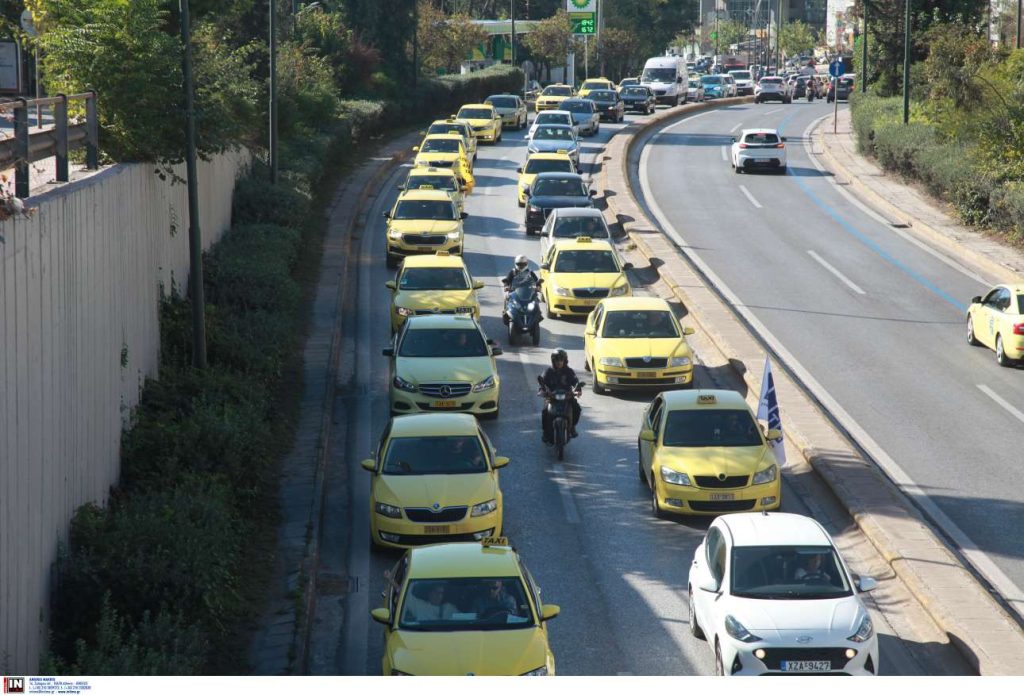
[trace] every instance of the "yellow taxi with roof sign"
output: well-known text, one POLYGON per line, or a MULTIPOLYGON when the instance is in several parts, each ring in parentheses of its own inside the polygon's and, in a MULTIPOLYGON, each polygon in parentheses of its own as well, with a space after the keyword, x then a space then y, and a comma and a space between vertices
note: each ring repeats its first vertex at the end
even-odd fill
POLYGON ((457 133, 443 133, 426 135, 420 145, 414 148, 416 155, 413 163, 414 167, 454 168, 462 166, 471 172, 471 166, 464 145, 463 137, 457 133))
POLYGON ((479 141, 493 143, 500 142, 502 137, 502 118, 495 108, 490 104, 480 103, 482 104, 465 104, 458 111, 457 118, 468 122, 471 126, 475 135, 479 141))
POLYGON ((579 315, 591 312, 600 300, 606 297, 631 296, 632 292, 625 271, 633 266, 629 263, 623 263, 609 241, 578 237, 573 239, 556 240, 550 247, 541 264, 541 275, 544 300, 547 305, 547 317, 552 318, 562 315, 579 315))
POLYGON ((442 190, 448 192, 461 213, 464 209, 465 197, 472 189, 464 182, 460 182, 454 171, 446 168, 426 167, 415 167, 409 171, 405 182, 398 188, 403 191, 420 190, 442 190))
POLYGON ((461 255, 464 235, 462 222, 469 214, 460 211, 448 192, 443 190, 421 189, 401 192, 392 210, 382 213, 387 221, 386 231, 387 241, 386 262, 388 267, 396 267, 403 257, 421 254, 435 254, 438 250, 461 255))
POLYGON ((616 90, 615 84, 607 78, 602 77, 598 78, 592 78, 584 81, 581 86, 577 96, 581 98, 587 97, 592 91, 599 90, 616 90))
POLYGON ((484 283, 472 279, 461 257, 451 255, 446 252, 439 252, 435 255, 410 256, 404 260, 395 280, 388 281, 385 286, 392 291, 391 323, 392 333, 396 332, 408 317, 418 315, 443 314, 465 314, 480 318, 480 307, 476 292, 484 287, 484 283))
POLYGON ((555 659, 549 644, 547 622, 560 614, 560 606, 542 603, 540 589, 519 556, 504 538, 476 542, 433 545, 409 550, 385 576, 384 606, 371 611, 371 617, 385 627, 382 673, 388 675, 555 676, 555 659))
POLYGON ((983 296, 974 296, 967 312, 967 340, 970 345, 984 345, 995 351, 997 363, 1001 366, 1008 367, 1016 364, 1024 358, 1024 284, 1005 284, 996 286, 983 296))
POLYGON ((544 89, 538 97, 535 106, 535 111, 540 112, 546 110, 553 110, 558 109, 562 102, 566 99, 575 96, 575 91, 571 86, 561 83, 550 85, 544 89))
POLYGON ((371 541, 377 546, 409 547, 433 543, 473 541, 501 534, 503 507, 498 470, 508 464, 508 458, 497 456, 491 443, 472 415, 457 413, 430 413, 393 417, 382 434, 375 457, 362 461, 362 467, 372 473, 370 500, 371 541))
POLYGON ((471 164, 475 161, 477 154, 477 139, 474 133, 471 125, 467 122, 459 119, 453 115, 446 119, 433 121, 425 132, 423 132, 424 135, 441 134, 458 134, 462 136, 464 141, 464 145, 471 164))
POLYGON ((585 368, 595 374, 592 384, 595 393, 621 389, 687 387, 693 384, 693 356, 684 336, 694 334, 693 329, 680 326, 668 303, 661 298, 632 296, 602 299, 589 317, 584 332, 584 350, 585 368))
POLYGON ((567 152, 567 150, 556 152, 541 152, 530 154, 523 167, 518 168, 519 177, 517 185, 517 198, 519 207, 525 207, 527 200, 527 192, 539 173, 548 172, 554 172, 577 173, 572 159, 567 152))
POLYGON ((781 471, 772 449, 772 442, 782 439, 781 431, 773 430, 763 431, 743 397, 734 390, 692 390, 661 392, 644 411, 638 441, 639 478, 650 488, 652 512, 659 517, 668 514, 713 515, 730 512, 775 510, 781 505, 781 471))

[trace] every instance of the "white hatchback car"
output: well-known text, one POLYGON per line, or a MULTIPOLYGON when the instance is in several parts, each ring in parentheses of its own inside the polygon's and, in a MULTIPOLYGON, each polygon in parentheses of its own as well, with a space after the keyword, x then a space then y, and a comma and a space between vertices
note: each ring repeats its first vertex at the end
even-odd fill
POLYGON ((688 578, 690 631, 695 637, 706 639, 715 656, 716 675, 817 674, 876 675, 879 667, 878 645, 870 615, 856 593, 876 587, 875 579, 851 575, 828 534, 813 518, 783 513, 746 513, 717 517, 696 550, 688 578))
POLYGON ((537 113, 535 119, 531 125, 526 137, 527 140, 531 139, 534 135, 538 127, 542 125, 563 125, 572 126, 575 135, 579 138, 578 125, 574 123, 572 115, 570 112, 562 110, 548 110, 537 113))
POLYGON ((743 173, 752 169, 766 169, 784 174, 787 166, 786 145, 786 138, 780 136, 777 130, 765 128, 743 130, 738 138, 734 138, 731 147, 731 164, 737 174, 743 173))

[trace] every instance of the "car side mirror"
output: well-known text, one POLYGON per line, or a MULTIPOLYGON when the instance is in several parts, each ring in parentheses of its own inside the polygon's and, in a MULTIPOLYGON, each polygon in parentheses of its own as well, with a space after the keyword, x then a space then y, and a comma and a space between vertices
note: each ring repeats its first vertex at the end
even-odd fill
POLYGON ((390 211, 385 210, 385 211, 382 212, 382 217, 386 219, 390 219, 390 211))
POLYGON ((683 335, 686 336, 692 335, 695 333, 695 329, 691 327, 684 327, 683 330, 683 335))
POLYGON ((588 192, 590 197, 596 196, 597 194, 597 190, 595 189, 590 189, 588 192))
POLYGON ((731 142, 735 143, 737 138, 733 137, 731 138, 731 142))
POLYGON ((376 469, 376 461, 373 459, 363 459, 361 463, 362 468, 370 472, 374 472, 376 469))
POLYGON ((494 357, 499 356, 503 354, 502 348, 498 345, 494 345, 491 349, 491 355, 494 357))
POLYGON ((412 149, 413 152, 419 152, 420 150, 419 146, 414 146, 412 149))
POLYGON ((712 576, 709 575, 701 579, 698 583, 698 588, 701 590, 712 593, 719 593, 719 582, 712 576))
POLYGON ((467 219, 469 216, 469 214, 465 212, 463 212, 460 214, 460 218, 463 220, 467 219))
POLYGON ((382 355, 388 357, 390 357, 394 356, 394 348, 392 347, 387 347, 382 349, 382 355))
POLYGON ((656 442, 656 436, 653 430, 645 428, 641 430, 639 434, 639 438, 643 441, 652 442, 656 442))
POLYGON ((540 265, 540 269, 543 270, 550 270, 550 264, 545 262, 540 265))
POLYGON ((499 456, 494 458, 494 468, 497 469, 505 467, 510 463, 510 459, 507 457, 499 456))
POLYGON ((474 290, 479 290, 484 288, 486 284, 482 281, 478 280, 474 280, 472 286, 474 290))
POLYGON ((860 592, 867 592, 877 588, 877 582, 874 578, 866 576, 860 576, 856 578, 856 583, 857 587, 860 592))
POLYGON ((971 300, 972 305, 973 304, 979 304, 983 301, 982 300, 981 296, 974 296, 971 300))
POLYGON ((516 170, 517 173, 521 174, 523 173, 523 169, 522 167, 518 167, 516 170))
POLYGON ((550 604, 543 604, 541 610, 541 621, 547 621, 557 617, 560 613, 560 608, 558 605, 550 604))
POLYGON ((526 197, 530 197, 531 193, 529 185, 523 189, 524 194, 526 197))
POLYGON ((390 280, 385 282, 385 287, 393 291, 397 289, 397 285, 395 281, 394 280, 390 280))
POLYGON ((771 429, 767 431, 765 436, 768 441, 779 441, 783 438, 783 434, 781 430, 775 429, 771 429))
POLYGON ((371 616, 374 621, 386 626, 390 626, 391 620, 391 611, 387 608, 379 608, 371 610, 371 616))
POLYGON ((626 270, 630 270, 634 267, 632 263, 630 262, 625 262, 623 265, 623 269, 626 270))

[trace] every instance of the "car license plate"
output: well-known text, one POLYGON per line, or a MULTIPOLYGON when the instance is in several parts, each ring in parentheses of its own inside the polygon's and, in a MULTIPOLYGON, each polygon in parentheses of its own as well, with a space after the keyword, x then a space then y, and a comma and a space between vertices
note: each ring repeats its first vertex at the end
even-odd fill
POLYGON ((800 660, 796 661, 781 661, 781 671, 794 672, 818 672, 831 670, 831 662, 827 660, 800 660))
POLYGON ((438 408, 453 408, 457 407, 457 401, 451 400, 438 400, 433 402, 433 407, 438 408))
POLYGON ((730 501, 735 499, 735 493, 712 493, 709 498, 713 501, 730 501))
POLYGON ((434 248, 429 246, 419 246, 418 248, 417 246, 417 251, 428 253, 434 252, 434 248))
POLYGON ((646 371, 648 372, 642 371, 638 373, 638 378, 656 378, 657 372, 646 371))
MULTIPOLYGON (((445 525, 438 525, 434 526, 425 526, 425 533, 430 535, 447 534, 449 533, 449 526, 445 525)), ((805 663, 803 662, 795 662, 798 663, 805 663)))
POLYGON ((598 300, 596 299, 582 299, 580 303, 586 306, 595 306, 598 300))

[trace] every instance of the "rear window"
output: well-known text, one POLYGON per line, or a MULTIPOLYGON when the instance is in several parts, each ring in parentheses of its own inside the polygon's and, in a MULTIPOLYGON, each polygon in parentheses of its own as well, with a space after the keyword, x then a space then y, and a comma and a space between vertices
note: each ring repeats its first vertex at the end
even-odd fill
POLYGON ((701 82, 705 84, 721 84, 723 80, 721 76, 701 76, 701 82))
POLYGON ((777 77, 768 77, 760 79, 760 84, 782 84, 782 79, 777 77))
POLYGON ((562 239, 576 238, 582 236, 599 239, 609 239, 610 235, 602 219, 597 217, 560 217, 555 220, 552 237, 562 239))
POLYGON ((594 109, 593 101, 588 100, 575 100, 571 101, 567 100, 562 103, 561 108, 563 110, 575 113, 592 113, 594 109))
POLYGON ((594 101, 605 102, 615 102, 617 94, 615 91, 607 90, 596 90, 589 93, 589 98, 594 101))
POLYGON ((759 145, 777 144, 779 140, 778 136, 773 133, 752 133, 745 136, 744 142, 748 144, 759 145))
POLYGON ((456 182, 453 176, 449 175, 417 175, 409 177, 406 186, 407 190, 430 189, 453 191, 458 190, 456 182))
POLYGON ((524 173, 529 174, 538 174, 548 172, 557 172, 574 173, 571 160, 566 159, 532 159, 525 164, 524 173))
POLYGON ((622 94, 624 96, 638 96, 642 97, 647 95, 647 91, 646 88, 640 87, 629 87, 623 89, 622 94))
POLYGON ((496 107, 501 108, 516 108, 517 105, 514 97, 501 96, 499 97, 491 97, 487 99, 487 102, 496 107))
POLYGON ((752 78, 751 73, 747 71, 739 71, 737 72, 732 72, 731 74, 734 79, 741 80, 751 80, 752 78))

